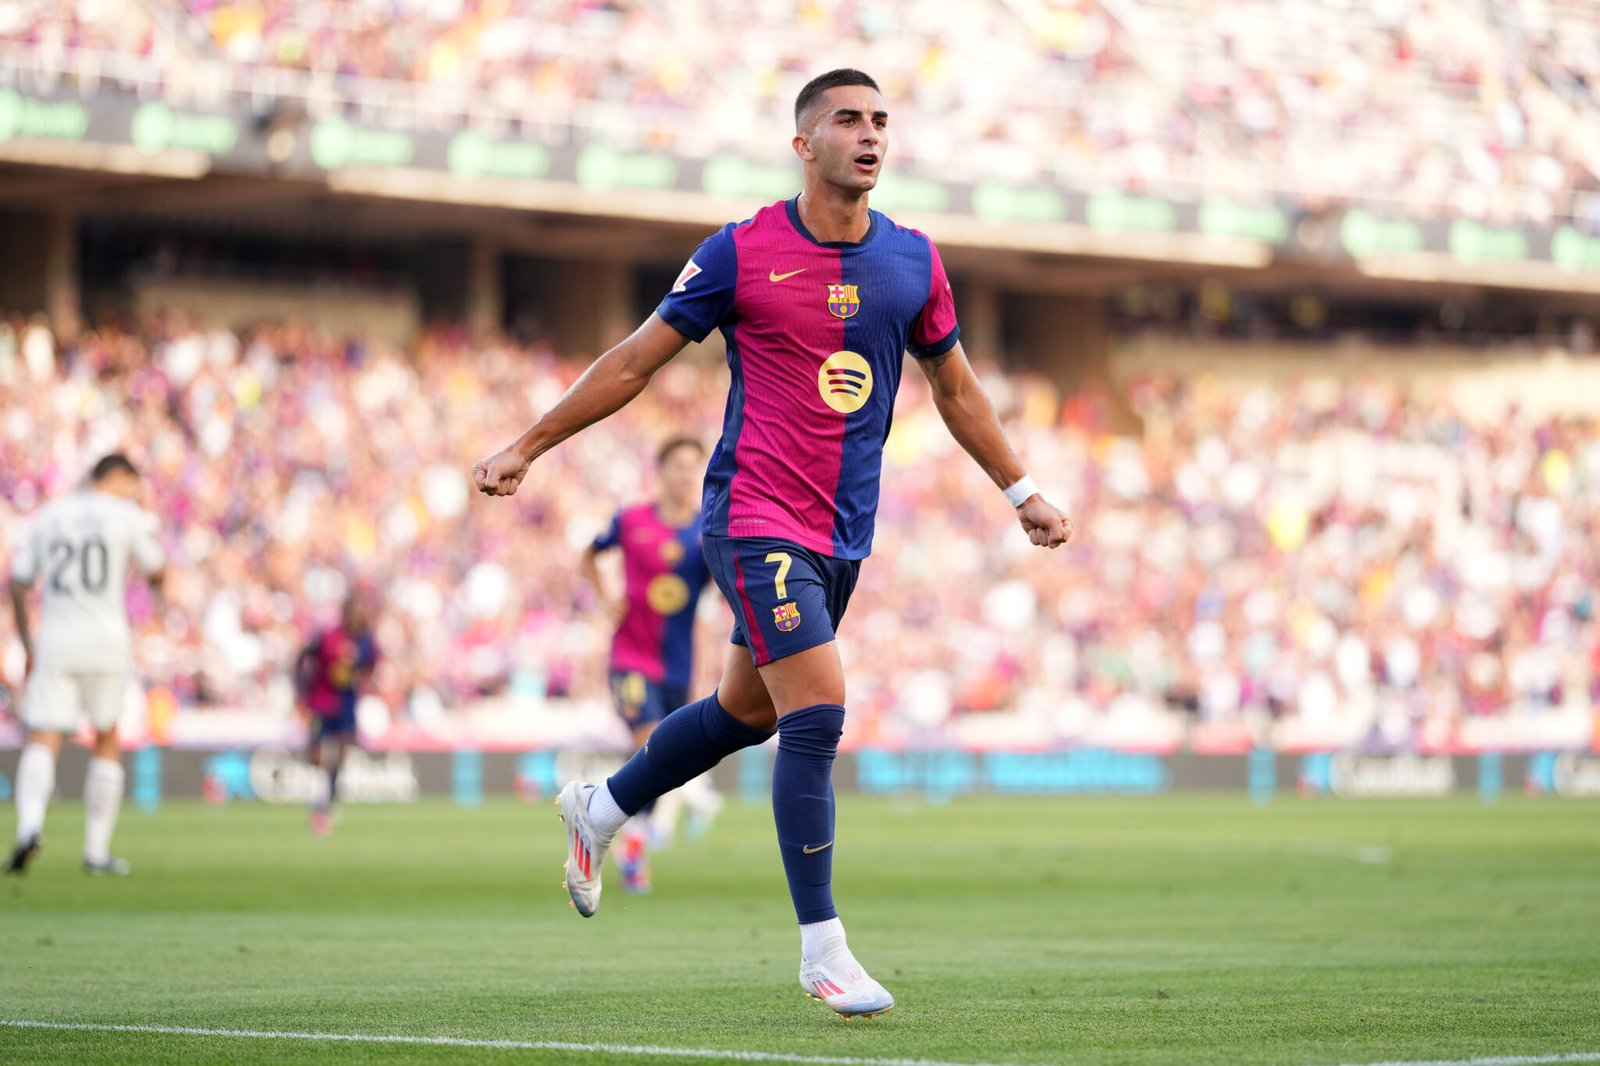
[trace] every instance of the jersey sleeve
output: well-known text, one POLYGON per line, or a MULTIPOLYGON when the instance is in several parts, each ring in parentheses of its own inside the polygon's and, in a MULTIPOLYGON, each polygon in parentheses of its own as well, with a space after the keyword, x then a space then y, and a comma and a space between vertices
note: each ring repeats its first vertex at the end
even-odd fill
POLYGON ((38 577, 38 555, 33 522, 23 527, 12 546, 13 552, 11 567, 11 578, 13 582, 30 587, 38 577))
POLYGON ((940 256, 933 242, 928 240, 928 249, 931 260, 930 280, 928 298, 913 327, 909 350, 914 357, 921 359, 941 355, 953 348, 959 339, 960 332, 956 317, 952 293, 940 256))
POLYGON ((166 556, 157 536, 159 521, 156 516, 147 511, 140 509, 135 515, 131 549, 132 556, 141 571, 147 575, 153 575, 162 570, 166 563, 166 556))
POLYGON ((592 543, 592 550, 599 552, 611 549, 619 545, 621 541, 621 512, 619 511, 612 519, 606 531, 596 537, 592 543))
POLYGON ((684 267, 672 289, 657 307, 656 313, 676 330, 692 340, 699 342, 732 317, 738 270, 736 245, 733 236, 734 224, 730 224, 701 243, 684 267))

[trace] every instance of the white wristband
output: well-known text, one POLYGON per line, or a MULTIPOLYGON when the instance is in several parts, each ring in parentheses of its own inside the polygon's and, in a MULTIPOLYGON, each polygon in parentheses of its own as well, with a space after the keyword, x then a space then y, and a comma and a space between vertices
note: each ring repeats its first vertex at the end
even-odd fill
POLYGON ((1014 508, 1020 508, 1027 499, 1040 491, 1031 476, 1025 475, 1013 484, 1002 491, 1004 495, 1014 508))

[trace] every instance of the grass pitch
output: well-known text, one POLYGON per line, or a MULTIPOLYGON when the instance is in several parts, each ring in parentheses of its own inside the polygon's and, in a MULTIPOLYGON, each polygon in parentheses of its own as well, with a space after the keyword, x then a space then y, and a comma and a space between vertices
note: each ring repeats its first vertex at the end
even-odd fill
MULTIPOLYGON (((1259 810, 1240 797, 1174 796, 1144 799, 964 799, 942 807, 851 797, 842 800, 836 889, 856 953, 899 999, 895 1013, 847 1025, 798 991, 797 942, 766 810, 730 804, 711 837, 657 855, 654 895, 628 898, 612 882, 596 919, 578 919, 560 891, 561 830, 552 807, 504 800, 470 811, 442 804, 349 808, 331 839, 313 838, 296 808, 170 804, 155 815, 125 812, 117 847, 135 863, 131 879, 87 879, 78 868, 82 807, 64 802, 51 810, 47 850, 26 878, 0 882, 0 1019, 729 1050, 874 1061, 919 1058, 945 1063, 1361 1063, 1600 1052, 1600 804, 1512 797, 1487 810, 1472 801, 1332 801, 1285 797, 1259 810)), ((207 1035, 0 1028, 0 1062, 537 1062, 591 1066, 696 1061, 652 1052, 325 1043, 207 1035)))

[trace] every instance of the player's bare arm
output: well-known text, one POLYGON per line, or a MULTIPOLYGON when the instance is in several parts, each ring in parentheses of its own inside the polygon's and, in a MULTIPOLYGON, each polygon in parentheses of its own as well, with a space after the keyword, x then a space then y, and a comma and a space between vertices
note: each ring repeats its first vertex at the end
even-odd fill
POLYGON ((653 314, 637 331, 596 360, 554 406, 507 448, 473 465, 473 479, 479 491, 492 496, 508 496, 514 494, 532 463, 541 455, 578 432, 620 410, 640 394, 656 372, 682 350, 688 339, 658 316, 653 314))
POLYGON ((625 612, 625 606, 622 596, 609 594, 597 563, 599 552, 595 547, 591 546, 584 551, 580 561, 579 572, 584 581, 592 588, 600 602, 602 610, 613 623, 620 622, 625 612))
MULTIPOLYGON (((972 370, 959 341, 948 352, 917 361, 930 383, 936 408, 955 439, 1000 489, 1015 484, 1026 472, 1007 439, 987 395, 972 370)), ((1054 549, 1068 542, 1074 529, 1070 518, 1036 492, 1017 506, 1019 521, 1035 545, 1054 549)))
POLYGON ((25 676, 31 673, 33 661, 33 641, 28 617, 27 602, 30 586, 22 582, 13 580, 10 585, 12 611, 18 638, 24 650, 25 676))

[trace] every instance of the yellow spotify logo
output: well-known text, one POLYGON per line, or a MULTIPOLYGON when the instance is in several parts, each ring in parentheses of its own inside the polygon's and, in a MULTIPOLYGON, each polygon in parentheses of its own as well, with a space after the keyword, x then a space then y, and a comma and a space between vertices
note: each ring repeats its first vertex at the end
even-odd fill
POLYGON ((659 615, 672 615, 680 611, 687 605, 689 598, 689 590, 687 584, 675 574, 662 574, 653 579, 648 585, 646 591, 646 600, 652 610, 659 615))
POLYGON ((818 387, 822 398, 833 410, 849 415, 864 406, 871 394, 873 386, 872 371, 867 361, 859 354, 849 351, 840 351, 832 354, 821 366, 818 376, 818 387))

